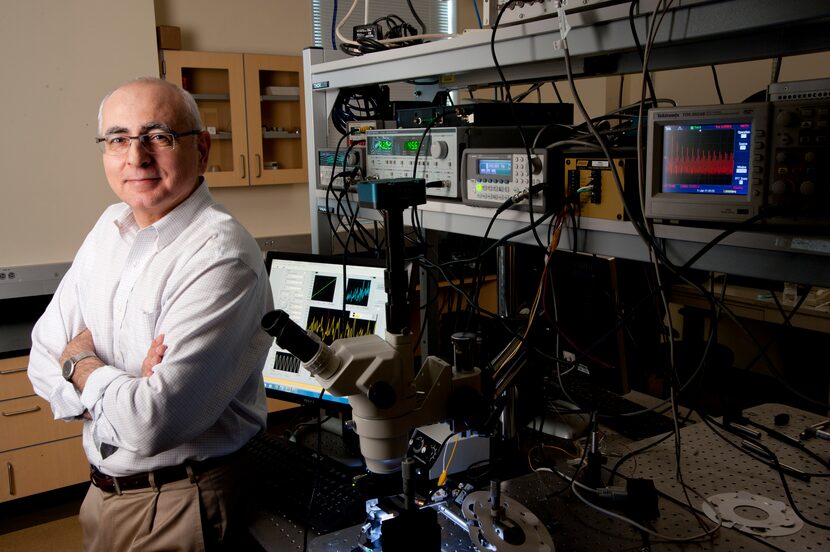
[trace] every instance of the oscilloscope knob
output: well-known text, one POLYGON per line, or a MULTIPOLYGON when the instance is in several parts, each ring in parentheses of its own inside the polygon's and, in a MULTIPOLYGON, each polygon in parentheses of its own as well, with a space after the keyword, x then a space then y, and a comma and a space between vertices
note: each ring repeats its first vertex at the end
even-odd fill
POLYGON ((800 193, 805 196, 812 196, 815 192, 815 183, 810 180, 805 180, 800 184, 799 189, 800 193))
POLYGON ((542 160, 537 157, 531 157, 531 163, 530 167, 532 175, 537 175, 541 173, 543 166, 542 160))
POLYGON ((346 155, 345 162, 348 165, 353 166, 358 164, 360 160, 360 154, 355 151, 351 151, 346 155))
POLYGON ((774 195, 778 195, 785 194, 789 187, 787 182, 783 180, 775 180, 771 186, 771 191, 774 195))
POLYGON ((439 159, 443 159, 447 157, 449 152, 449 147, 446 141, 440 140, 433 142, 430 147, 430 154, 432 158, 439 159))

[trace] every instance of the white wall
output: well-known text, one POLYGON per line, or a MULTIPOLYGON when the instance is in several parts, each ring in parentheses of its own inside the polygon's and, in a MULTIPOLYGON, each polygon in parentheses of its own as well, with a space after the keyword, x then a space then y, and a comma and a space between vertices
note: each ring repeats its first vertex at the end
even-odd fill
POLYGON ((71 261, 82 240, 105 206, 117 201, 104 178, 99 150, 95 145, 97 106, 103 95, 124 81, 140 75, 158 73, 153 6, 148 2, 113 2, 109 0, 76 0, 69 2, 42 0, 11 1, 4 0, 0 20, 0 72, 3 76, 0 98, 3 107, 4 130, 0 135, 0 166, 3 172, 0 187, 0 268, 71 261))

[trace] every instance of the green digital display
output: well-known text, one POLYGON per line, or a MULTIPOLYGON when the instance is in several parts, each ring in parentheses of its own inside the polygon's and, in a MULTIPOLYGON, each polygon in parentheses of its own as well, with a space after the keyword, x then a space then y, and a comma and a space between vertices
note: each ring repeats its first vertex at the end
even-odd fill
POLYGON ((420 145, 420 141, 418 140, 409 140, 405 142, 404 143, 404 150, 407 151, 416 151, 418 150, 420 145))
POLYGON ((377 140, 374 145, 374 150, 387 151, 391 151, 393 143, 391 140, 377 140))

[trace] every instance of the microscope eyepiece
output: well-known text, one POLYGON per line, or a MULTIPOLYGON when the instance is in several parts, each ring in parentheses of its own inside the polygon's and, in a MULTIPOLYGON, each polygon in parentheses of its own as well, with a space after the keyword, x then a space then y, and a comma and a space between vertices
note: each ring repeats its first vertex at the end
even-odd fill
POLYGON ((282 310, 277 309, 265 314, 261 321, 261 327, 270 335, 276 338, 277 344, 291 353, 304 363, 310 361, 317 353, 321 345, 309 336, 303 328, 290 319, 289 315, 282 310))

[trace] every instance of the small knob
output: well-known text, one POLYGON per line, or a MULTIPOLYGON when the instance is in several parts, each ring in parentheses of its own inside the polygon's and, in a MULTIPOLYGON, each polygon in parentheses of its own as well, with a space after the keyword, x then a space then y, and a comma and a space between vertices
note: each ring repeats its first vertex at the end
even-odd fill
POLYGON ((345 162, 348 165, 352 166, 358 164, 360 160, 360 154, 355 151, 351 151, 346 155, 345 162))
POLYGON ((787 192, 788 186, 787 182, 783 180, 775 180, 771 186, 771 191, 774 195, 778 195, 783 194, 787 192))
POLYGON ((777 161, 782 163, 787 161, 788 157, 787 152, 783 151, 779 151, 776 155, 776 161, 777 161))
POLYGON ((804 155, 804 159, 806 162, 811 163, 815 161, 816 160, 816 156, 814 151, 807 151, 804 155))
POLYGON ((805 196, 812 196, 815 192, 815 183, 810 180, 805 180, 800 184, 799 189, 800 193, 805 196))
POLYGON ((396 395, 395 391, 389 383, 384 381, 379 381, 372 384, 369 388, 368 393, 368 397, 374 406, 381 409, 387 409, 392 407, 396 401, 396 395))
POLYGON ((449 152, 449 148, 447 142, 440 140, 432 142, 430 149, 430 154, 433 158, 438 159, 442 159, 446 158, 449 152))

